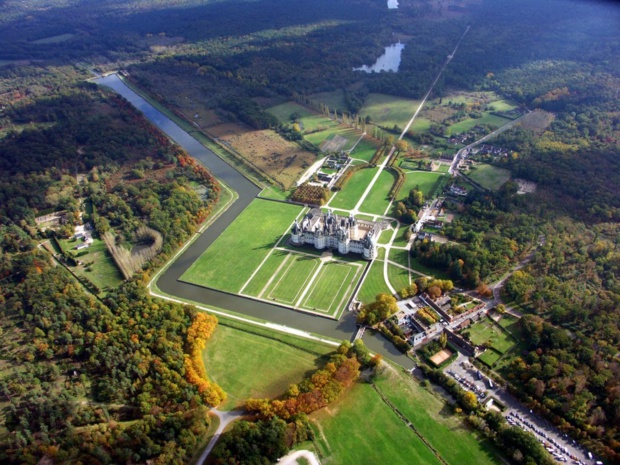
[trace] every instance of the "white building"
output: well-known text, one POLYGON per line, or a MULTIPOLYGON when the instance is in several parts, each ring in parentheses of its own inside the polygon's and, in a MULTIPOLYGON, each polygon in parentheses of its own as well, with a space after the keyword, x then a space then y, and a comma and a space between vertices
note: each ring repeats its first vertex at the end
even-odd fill
POLYGON ((295 221, 291 233, 291 244, 298 246, 310 244, 319 250, 334 249, 341 254, 355 253, 360 254, 367 260, 373 260, 377 255, 377 241, 381 231, 388 225, 383 222, 377 223, 369 221, 359 220, 354 217, 345 217, 334 214, 330 211, 326 213, 315 207, 305 215, 301 222, 295 221))

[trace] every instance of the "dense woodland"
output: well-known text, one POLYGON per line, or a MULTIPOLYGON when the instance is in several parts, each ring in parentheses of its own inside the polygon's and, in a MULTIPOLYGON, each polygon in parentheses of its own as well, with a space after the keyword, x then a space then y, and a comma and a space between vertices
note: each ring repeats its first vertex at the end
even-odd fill
MULTIPOLYGON (((168 1, 97 2, 37 0, 38 9, 26 10, 17 2, 5 2, 0 18, 0 60, 24 60, 30 63, 0 68, 0 223, 4 348, 9 347, 10 376, 3 379, 8 435, 3 436, 3 461, 34 464, 44 453, 62 460, 81 457, 82 463, 143 462, 171 463, 187 458, 206 427, 204 407, 222 396, 191 357, 205 338, 188 345, 188 331, 213 323, 198 320, 193 309, 150 300, 139 279, 109 291, 103 302, 89 295, 35 246, 41 238, 33 227, 36 215, 65 209, 70 222, 58 231, 60 238, 70 235, 83 198, 93 205, 88 214, 98 233, 113 231, 119 246, 131 248, 135 230, 143 224, 163 234, 163 252, 146 267, 156 267, 198 228, 219 195, 217 184, 205 170, 175 148, 122 100, 83 82, 90 69, 128 69, 132 80, 175 110, 183 89, 197 89, 205 106, 258 128, 274 125, 262 102, 285 101, 293 95, 343 89, 345 111, 358 112, 371 91, 419 99, 468 25, 472 26, 435 89, 434 97, 453 89, 493 90, 528 108, 553 112, 555 119, 548 129, 517 127, 494 140, 513 154, 498 163, 519 177, 538 182, 537 193, 519 197, 512 182, 495 193, 475 192, 451 205, 458 217, 441 231, 455 243, 444 245, 416 241, 413 257, 466 286, 489 285, 525 258, 532 260, 506 282, 505 299, 527 315, 521 324, 528 343, 504 375, 524 401, 616 464, 620 453, 618 375, 620 286, 618 249, 620 124, 619 11, 611 2, 569 1, 484 1, 456 14, 447 14, 449 7, 428 1, 402 1, 398 10, 388 11, 383 1, 363 0, 300 2, 179 1, 172 9, 168 1), (398 38, 406 43, 399 73, 364 74, 351 69, 371 62, 398 38), (86 175, 78 185, 75 174, 86 175)), ((284 437, 289 426, 266 418, 263 423, 238 425, 220 458, 235 457, 234 444, 284 437)), ((399 216, 413 222, 420 203, 413 197, 404 200, 399 216)))

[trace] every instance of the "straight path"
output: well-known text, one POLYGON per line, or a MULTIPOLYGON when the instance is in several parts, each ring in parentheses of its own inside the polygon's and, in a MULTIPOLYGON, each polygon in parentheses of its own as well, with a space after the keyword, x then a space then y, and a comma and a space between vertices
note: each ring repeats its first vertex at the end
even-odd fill
MULTIPOLYGON (((452 53, 448 55, 447 59, 438 73, 412 117, 399 137, 398 140, 402 140, 418 115, 432 91, 445 69, 456 53, 460 44, 470 28, 468 25, 465 31, 458 42, 452 53)), ((393 155, 396 147, 393 145, 390 150, 388 155, 381 164, 377 172, 369 184, 358 202, 351 213, 356 214, 373 187, 387 163, 393 155)))

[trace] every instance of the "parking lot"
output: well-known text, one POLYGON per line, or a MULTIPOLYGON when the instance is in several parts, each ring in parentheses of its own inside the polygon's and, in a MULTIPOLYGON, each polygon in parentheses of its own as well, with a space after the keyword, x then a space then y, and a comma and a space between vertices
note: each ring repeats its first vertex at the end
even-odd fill
POLYGON ((531 432, 543 445, 555 459, 559 463, 570 463, 576 465, 596 464, 595 459, 589 457, 588 452, 575 441, 528 409, 502 388, 492 382, 469 363, 468 358, 461 353, 452 364, 445 368, 445 372, 459 382, 462 387, 476 394, 479 400, 483 401, 489 397, 497 399, 505 408, 502 413, 510 424, 531 432))

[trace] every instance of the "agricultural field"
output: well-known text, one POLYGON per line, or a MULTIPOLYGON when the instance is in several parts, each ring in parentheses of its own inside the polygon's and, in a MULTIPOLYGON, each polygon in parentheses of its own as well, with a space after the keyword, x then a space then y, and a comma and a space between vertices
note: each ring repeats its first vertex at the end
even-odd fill
POLYGON ((350 180, 347 182, 342 190, 334 194, 328 204, 330 208, 350 210, 354 208, 370 183, 376 174, 378 168, 369 168, 365 169, 361 169, 353 174, 350 180))
POLYGON ((206 369, 209 378, 221 386, 228 395, 227 401, 218 407, 224 411, 240 407, 248 397, 277 397, 287 390, 290 384, 299 383, 308 372, 317 368, 320 360, 320 355, 312 352, 319 350, 321 355, 331 352, 333 348, 310 343, 306 348, 306 341, 288 336, 292 340, 281 341, 219 324, 209 341, 203 354, 206 369), (263 376, 255 376, 259 372, 263 376))
POLYGON ((303 106, 295 102, 288 102, 272 107, 266 110, 283 123, 290 123, 294 120, 290 118, 295 115, 295 119, 300 125, 303 133, 308 133, 337 126, 337 123, 322 115, 314 112, 303 106))
POLYGON ((511 175, 509 170, 486 164, 479 164, 469 169, 467 176, 477 183, 488 189, 493 191, 497 190, 510 179, 511 175))
MULTIPOLYGON (((393 185, 396 179, 396 175, 392 170, 384 169, 377 180, 369 194, 361 205, 360 210, 366 213, 370 213, 378 215, 382 215, 389 214, 388 208, 390 204, 390 200, 388 196, 389 192, 393 185)), ((351 180, 349 183, 353 182, 355 180, 351 180)))
POLYGON ((377 294, 382 293, 392 294, 391 293, 385 281, 383 273, 384 261, 376 259, 372 263, 371 267, 357 295, 357 300, 361 301, 364 305, 373 302, 377 294))
POLYGON ((496 351, 502 354, 512 348, 516 343, 515 339, 500 329, 494 322, 489 319, 483 319, 470 327, 466 330, 470 335, 471 342, 477 345, 483 345, 488 344, 496 351))
POLYGON ((297 144, 286 140, 273 130, 245 130, 236 124, 229 124, 217 126, 208 130, 217 137, 219 141, 233 149, 259 171, 282 185, 285 189, 289 189, 298 178, 310 165, 316 161, 316 155, 310 151, 305 151, 297 144))
POLYGON ((302 211, 302 207, 259 199, 255 199, 243 212, 201 256, 189 268, 181 277, 182 281, 229 292, 238 293, 246 282, 277 243, 288 231, 294 220, 302 211), (231 269, 235 269, 236 273, 227 273, 231 269))
POLYGON ((245 295, 298 309, 316 313, 338 319, 344 309, 345 302, 349 299, 363 269, 363 265, 354 262, 329 259, 323 259, 318 256, 280 250, 274 250, 272 254, 265 260, 253 277, 240 292, 245 295))
MULTIPOLYGON (((367 96, 365 105, 360 111, 361 116, 371 116, 371 122, 378 125, 390 128, 397 124, 403 130, 419 106, 420 101, 383 94, 372 93, 367 96)), ((416 118, 413 127, 414 132, 421 132, 430 128, 430 121, 420 118, 416 118)))

